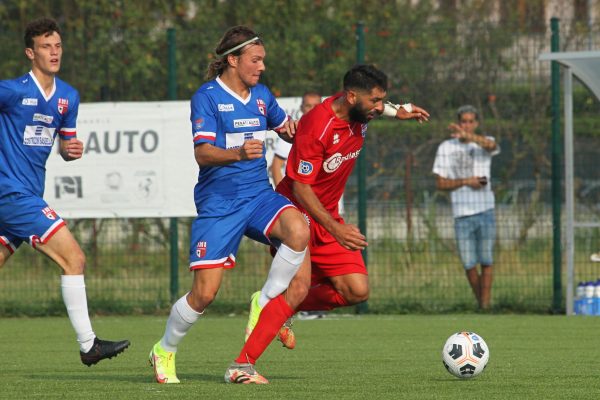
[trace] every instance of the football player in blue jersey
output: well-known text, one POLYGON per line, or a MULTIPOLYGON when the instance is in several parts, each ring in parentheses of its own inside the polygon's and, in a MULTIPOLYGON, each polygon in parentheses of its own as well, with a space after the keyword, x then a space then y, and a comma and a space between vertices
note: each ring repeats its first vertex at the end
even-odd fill
POLYGON ((43 199, 45 183, 45 165, 55 139, 59 138, 60 154, 65 161, 80 159, 83 153, 83 143, 76 138, 76 123, 79 101, 78 91, 56 77, 60 68, 62 53, 60 28, 54 20, 42 17, 28 24, 25 31, 25 54, 31 62, 31 71, 16 79, 0 81, 0 268, 24 241, 50 258, 62 269, 61 282, 63 300, 80 346, 80 358, 85 365, 90 366, 106 358, 111 358, 124 351, 130 345, 128 340, 115 342, 101 340, 95 335, 89 318, 84 277, 85 257, 80 247, 63 220, 43 199))
POLYGON ((214 299, 220 287, 224 270, 235 267, 238 247, 243 235, 278 248, 263 288, 253 301, 261 311, 249 322, 246 332, 247 340, 238 358, 230 365, 225 374, 225 381, 229 383, 269 383, 253 368, 257 359, 276 336, 283 323, 292 315, 307 293, 310 281, 310 264, 306 249, 309 237, 308 225, 300 212, 284 197, 274 191, 268 179, 264 142, 267 130, 274 129, 289 140, 295 132, 296 122, 290 120, 267 87, 258 82, 265 67, 265 49, 261 39, 252 29, 237 25, 226 32, 216 47, 217 58, 209 65, 206 81, 191 98, 191 117, 195 157, 200 169, 194 195, 198 214, 192 226, 190 253, 190 269, 195 273, 191 291, 182 297, 173 305, 162 339, 154 345, 150 353, 150 362, 153 366, 157 383, 179 383, 175 368, 175 357, 178 344, 214 299), (297 273, 306 279, 295 279, 292 289, 290 283, 297 273))

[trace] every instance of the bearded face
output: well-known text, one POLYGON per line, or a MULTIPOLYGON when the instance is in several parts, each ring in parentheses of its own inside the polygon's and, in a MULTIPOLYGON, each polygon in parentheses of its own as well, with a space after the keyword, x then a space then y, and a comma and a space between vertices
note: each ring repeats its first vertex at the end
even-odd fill
POLYGON ((350 107, 349 114, 350 120, 357 123, 366 123, 370 121, 369 115, 370 115, 368 108, 367 110, 360 102, 356 104, 351 108, 350 107))
POLYGON ((383 112, 383 100, 387 92, 377 86, 368 92, 352 91, 354 98, 354 104, 349 110, 349 117, 353 122, 362 123, 367 123, 371 120, 379 115, 383 112))

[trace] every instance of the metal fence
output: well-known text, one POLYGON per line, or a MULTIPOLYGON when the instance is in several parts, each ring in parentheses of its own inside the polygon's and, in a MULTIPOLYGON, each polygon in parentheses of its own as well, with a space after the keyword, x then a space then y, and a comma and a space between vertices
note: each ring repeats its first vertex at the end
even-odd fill
MULTIPOLYGON (((510 26, 488 23, 443 26, 390 26, 366 23, 366 61, 376 63, 391 76, 390 98, 409 100, 432 111, 432 122, 423 125, 375 120, 370 126, 364 151, 367 163, 367 206, 368 265, 371 286, 370 311, 380 312, 476 310, 476 305, 457 254, 449 196, 437 191, 431 170, 437 145, 449 136, 447 126, 459 104, 471 103, 481 111, 481 131, 494 136, 503 150, 493 161, 492 182, 496 196, 497 232, 492 300, 494 309, 544 313, 552 308, 553 293, 550 128, 550 65, 537 60, 539 53, 550 50, 550 32, 533 33, 510 26)), ((88 258, 86 279, 91 310, 129 313, 163 311, 170 305, 169 220, 156 219, 133 219, 125 220, 68 220, 88 258)), ((322 30, 320 43, 307 42, 319 48, 304 65, 287 65, 284 57, 274 56, 267 60, 269 70, 265 81, 285 95, 300 95, 308 85, 327 94, 337 91, 343 72, 354 63, 356 52, 352 26, 341 28, 322 30), (295 75, 303 78, 293 83, 295 75)), ((50 261, 23 245, 0 272, 0 314, 32 314, 63 313, 58 272, 50 261)), ((575 90, 575 167, 579 220, 600 221, 600 171, 595 166, 600 140, 599 101, 580 85, 575 90)), ((144 76, 127 70, 126 49, 148 37, 130 32, 112 39, 124 56, 107 60, 105 76, 81 78, 86 63, 99 61, 84 57, 66 65, 66 81, 72 81, 84 93, 89 86, 88 100, 133 100, 127 93, 128 85, 143 83, 144 76)), ((245 310, 250 294, 259 288, 266 276, 271 259, 265 246, 244 239, 237 257, 237 268, 228 272, 213 308, 228 311, 245 310)), ((138 92, 147 101, 166 98, 166 36, 145 42, 154 63, 148 66, 161 72, 138 92), (165 89, 152 92, 162 80, 165 89)), ((600 250, 600 229, 594 227, 576 234, 576 275, 578 280, 597 279, 600 273, 589 260, 590 254, 600 250)), ((199 67, 194 67, 192 80, 185 77, 193 72, 179 61, 192 52, 193 42, 182 38, 203 37, 196 31, 178 30, 177 34, 178 98, 187 98, 201 81, 199 67)), ((586 50, 600 46, 600 32, 595 25, 591 31, 564 20, 561 24, 561 50, 586 50)), ((191 275, 186 271, 190 220, 179 218, 179 296, 191 286, 191 275)), ((346 189, 346 221, 357 223, 358 189, 355 172, 346 189)), ((195 46, 211 52, 204 39, 195 46)))

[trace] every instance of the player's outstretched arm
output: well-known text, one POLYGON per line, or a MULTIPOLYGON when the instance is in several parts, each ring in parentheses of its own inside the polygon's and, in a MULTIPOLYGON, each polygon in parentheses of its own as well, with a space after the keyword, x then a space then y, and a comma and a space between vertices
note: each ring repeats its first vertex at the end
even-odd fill
POLYGON ((67 140, 60 139, 60 154, 65 161, 72 161, 81 158, 83 154, 84 147, 83 142, 75 138, 67 140))
POLYGON ((425 122, 429 120, 430 114, 423 108, 419 106, 409 103, 399 105, 388 102, 384 104, 384 110, 382 115, 392 117, 401 120, 406 120, 413 119, 419 121, 420 123, 425 122))
POLYGON ((448 128, 450 129, 451 133, 451 137, 459 139, 465 139, 473 142, 477 144, 485 150, 489 152, 494 151, 497 147, 496 142, 482 135, 479 135, 474 133, 470 133, 461 128, 458 124, 454 123, 450 123, 448 128))
POLYGON ((195 159, 200 167, 209 166, 221 166, 230 164, 234 162, 257 159, 263 157, 263 141, 256 139, 251 139, 245 141, 241 147, 226 149, 219 148, 209 143, 201 143, 195 147, 195 159))

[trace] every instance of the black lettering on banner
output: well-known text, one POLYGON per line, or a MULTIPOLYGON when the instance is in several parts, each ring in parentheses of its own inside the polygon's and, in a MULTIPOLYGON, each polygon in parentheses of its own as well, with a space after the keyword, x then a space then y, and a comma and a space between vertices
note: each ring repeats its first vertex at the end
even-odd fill
POLYGON ((140 132, 135 130, 125 130, 123 131, 116 131, 113 133, 109 131, 104 131, 103 145, 101 146, 97 132, 91 131, 88 137, 85 146, 85 153, 95 152, 99 154, 103 153, 112 154, 118 153, 121 149, 121 136, 124 136, 123 140, 126 148, 122 149, 128 153, 133 153, 140 150, 145 153, 151 153, 155 152, 159 144, 159 136, 157 132, 153 130, 147 130, 140 135, 140 132), (139 137, 139 143, 136 141, 139 137))
POLYGON ((55 179, 55 198, 59 199, 67 197, 74 198, 83 198, 82 189, 82 180, 81 176, 56 176, 55 179))
POLYGON ((134 141, 133 143, 134 137, 134 136, 139 134, 139 132, 137 131, 123 131, 123 135, 128 137, 128 151, 129 153, 133 153, 134 145, 134 141))
POLYGON ((86 154, 90 152, 102 153, 101 152, 101 150, 99 142, 97 135, 95 131, 91 131, 89 136, 87 142, 85 146, 85 152, 86 154))
POLYGON ((109 145, 109 137, 110 135, 108 131, 105 131, 104 144, 104 148, 105 152, 110 154, 118 152, 120 147, 120 131, 117 131, 115 137, 116 135, 116 142, 115 146, 111 149, 109 145))
POLYGON ((159 139, 158 135, 155 131, 151 130, 147 130, 142 134, 141 141, 141 147, 144 152, 149 153, 154 152, 157 148, 159 143, 159 139))

